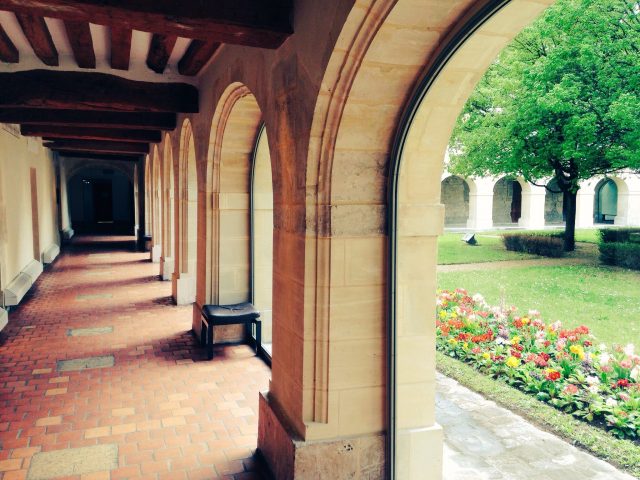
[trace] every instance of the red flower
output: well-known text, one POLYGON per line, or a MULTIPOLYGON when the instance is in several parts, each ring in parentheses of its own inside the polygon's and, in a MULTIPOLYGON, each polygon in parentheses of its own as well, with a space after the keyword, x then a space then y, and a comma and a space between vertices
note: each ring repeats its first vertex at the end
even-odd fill
POLYGON ((546 372, 546 379, 551 381, 555 381, 560 380, 561 376, 560 372, 557 371, 552 369, 548 369, 546 372))
POLYGON ((592 346, 592 342, 588 341, 590 340, 585 340, 583 343, 584 347, 588 347, 592 346))
POLYGON ((625 379, 619 379, 616 384, 618 388, 627 388, 629 385, 629 380, 625 379))

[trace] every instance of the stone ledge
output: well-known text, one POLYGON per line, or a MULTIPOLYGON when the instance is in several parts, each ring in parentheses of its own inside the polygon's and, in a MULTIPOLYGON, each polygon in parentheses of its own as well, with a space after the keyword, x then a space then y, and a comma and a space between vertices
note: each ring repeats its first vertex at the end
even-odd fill
POLYGON ((261 393, 259 399, 259 417, 258 450, 274 477, 280 480, 302 479, 306 480, 323 479, 354 479, 381 480, 385 478, 385 434, 367 434, 362 436, 320 441, 303 441, 298 438, 277 406, 272 403, 267 394, 261 393))

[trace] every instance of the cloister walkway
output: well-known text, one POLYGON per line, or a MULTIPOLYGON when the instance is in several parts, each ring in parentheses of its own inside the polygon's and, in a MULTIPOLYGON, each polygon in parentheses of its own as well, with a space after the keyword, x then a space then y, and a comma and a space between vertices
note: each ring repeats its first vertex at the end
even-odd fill
POLYGON ((11 319, 0 340, 0 479, 5 480, 43 480, 54 478, 93 480, 112 479, 241 480, 260 478, 253 470, 251 455, 256 446, 258 391, 268 389, 269 368, 245 346, 221 348, 212 362, 207 360, 190 332, 192 307, 174 307, 170 300, 170 283, 158 281, 156 264, 148 262, 148 254, 131 251, 132 238, 104 237, 77 240, 39 280, 30 294, 10 315, 11 319))
MULTIPOLYGON (((245 480, 260 478, 250 457, 257 442, 257 392, 268 388, 269 368, 245 346, 221 347, 213 361, 208 361, 190 332, 192 308, 172 306, 169 282, 157 281, 157 265, 148 262, 148 254, 133 252, 131 239, 124 237, 85 238, 74 242, 51 268, 42 275, 27 299, 11 313, 11 322, 0 338, 0 480, 116 480, 120 479, 245 480)), ((624 480, 632 478, 555 438, 443 376, 438 376, 437 416, 445 431, 445 480, 563 479, 624 480)))

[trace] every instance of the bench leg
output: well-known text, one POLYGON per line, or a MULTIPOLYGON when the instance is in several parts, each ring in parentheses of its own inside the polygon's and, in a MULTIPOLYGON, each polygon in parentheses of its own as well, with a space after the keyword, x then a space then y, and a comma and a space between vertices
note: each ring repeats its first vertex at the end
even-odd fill
POLYGON ((255 344, 256 355, 258 355, 261 344, 261 321, 259 320, 255 322, 256 328, 256 346, 255 344))
POLYGON ((209 360, 213 359, 214 353, 213 349, 214 337, 214 330, 213 325, 209 325, 207 332, 208 339, 207 340, 207 357, 209 360))

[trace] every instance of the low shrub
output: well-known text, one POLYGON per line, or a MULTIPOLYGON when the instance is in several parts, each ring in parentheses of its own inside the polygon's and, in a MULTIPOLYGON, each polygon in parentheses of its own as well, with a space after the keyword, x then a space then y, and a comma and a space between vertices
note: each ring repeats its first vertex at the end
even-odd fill
POLYGON ((599 243, 600 259, 604 264, 613 265, 636 270, 640 270, 640 243, 622 242, 616 242, 612 243, 599 243))
POLYGON ((507 250, 522 252, 549 257, 557 258, 563 256, 564 254, 562 237, 557 235, 548 235, 517 233, 503 235, 503 242, 507 250))
POLYGON ((559 321, 547 325, 540 317, 540 313, 532 310, 523 315, 518 315, 515 307, 498 307, 488 305, 481 295, 470 296, 464 289, 438 292, 436 323, 436 348, 447 355, 470 364, 479 371, 489 376, 503 381, 564 412, 598 427, 603 427, 619 438, 637 440, 640 427, 640 356, 635 353, 633 345, 615 346, 611 349, 599 344, 586 326, 566 330, 559 321))
POLYGON ((608 228, 604 229, 599 229, 599 237, 601 243, 618 243, 629 242, 631 239, 631 235, 635 233, 640 234, 640 229, 636 228, 608 228))

